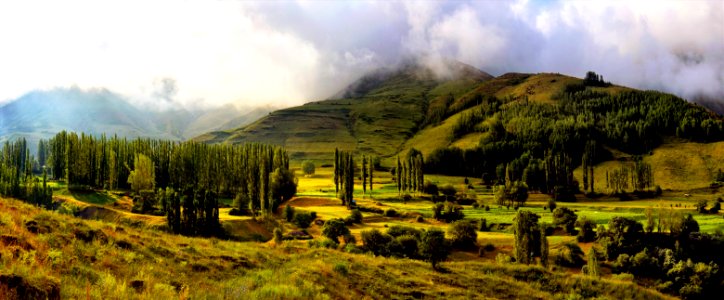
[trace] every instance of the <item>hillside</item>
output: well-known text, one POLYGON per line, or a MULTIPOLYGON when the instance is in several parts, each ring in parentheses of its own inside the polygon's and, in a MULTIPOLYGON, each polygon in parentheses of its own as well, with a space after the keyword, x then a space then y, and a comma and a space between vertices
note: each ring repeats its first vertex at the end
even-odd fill
POLYGON ((430 103, 440 98, 458 97, 493 77, 466 65, 455 62, 448 62, 450 73, 444 77, 439 76, 430 68, 414 62, 408 62, 395 69, 383 69, 363 77, 338 93, 329 100, 308 103, 302 106, 276 111, 254 123, 239 129, 219 132, 212 132, 195 138, 194 140, 215 143, 267 142, 285 146, 295 159, 310 158, 320 160, 326 160, 335 147, 387 157, 397 153, 404 142, 415 134, 424 123, 430 103))
POLYGON ((95 299, 195 299, 200 298, 289 299, 355 299, 361 297, 377 299, 442 297, 450 299, 485 298, 555 299, 578 295, 620 299, 666 299, 670 298, 626 281, 594 278, 550 271, 540 267, 482 262, 446 262, 444 272, 434 272, 427 263, 406 259, 382 258, 333 250, 309 248, 303 244, 290 242, 278 247, 268 244, 185 237, 120 224, 81 220, 55 212, 45 211, 12 199, 0 198, 0 298, 95 299))
MULTIPOLYGON (((706 143, 723 141, 722 116, 672 95, 649 91, 641 91, 604 82, 590 81, 560 74, 548 73, 532 74, 510 73, 494 78, 482 72, 473 72, 471 67, 461 67, 454 77, 435 77, 433 70, 419 64, 408 64, 396 69, 381 69, 364 77, 329 99, 274 112, 252 124, 234 130, 211 132, 194 139, 209 143, 229 143, 262 142, 286 146, 295 160, 310 159, 328 163, 335 147, 363 154, 381 157, 383 165, 392 166, 396 156, 405 154, 412 148, 420 150, 426 158, 447 159, 462 163, 463 152, 471 152, 467 157, 489 158, 484 162, 471 161, 457 170, 446 169, 446 174, 479 177, 484 173, 495 174, 497 165, 508 163, 525 153, 542 159, 555 142, 574 155, 572 163, 578 166, 585 141, 592 138, 597 142, 598 162, 636 155, 654 154, 674 148, 681 142, 693 142, 705 149, 706 143), (457 159, 444 152, 448 150, 461 151, 457 159)), ((720 161, 710 158, 703 167, 707 171, 698 176, 666 171, 668 167, 656 168, 655 180, 665 188, 682 189, 682 183, 697 178, 695 187, 708 186, 718 168, 724 167, 720 161)), ((439 172, 434 165, 430 172, 439 172)), ((655 156, 648 160, 659 162, 655 156)))
POLYGON ((97 89, 83 90, 75 88, 33 91, 0 107, 0 141, 25 137, 34 148, 40 138, 46 139, 63 130, 83 132, 98 135, 104 133, 132 138, 141 137, 183 140, 211 130, 222 130, 245 125, 268 113, 271 108, 239 109, 231 105, 210 109, 199 109, 193 110, 179 109, 163 111, 154 111, 139 108, 133 105, 123 96, 106 89, 97 89))

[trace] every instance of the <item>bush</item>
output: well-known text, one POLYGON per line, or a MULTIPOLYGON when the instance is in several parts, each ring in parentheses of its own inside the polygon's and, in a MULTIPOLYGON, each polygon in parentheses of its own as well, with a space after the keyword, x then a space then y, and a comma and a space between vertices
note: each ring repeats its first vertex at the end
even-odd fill
POLYGON ((350 234, 347 234, 343 236, 343 240, 345 243, 346 244, 354 244, 356 243, 356 239, 354 235, 350 234))
POLYGON ((385 216, 388 217, 397 217, 398 215, 398 214, 395 210, 390 208, 385 211, 385 216))
POLYGON ((398 225, 394 225, 394 226, 389 227, 386 233, 391 236, 394 237, 401 237, 399 236, 409 235, 415 237, 415 238, 419 238, 421 234, 421 231, 412 227, 398 225))
POLYGON ((354 223, 361 224, 363 219, 363 216, 359 209, 353 209, 350 214, 349 219, 354 223))
POLYGON ((313 213, 297 212, 294 216, 293 220, 296 225, 301 228, 308 228, 314 220, 316 217, 316 213, 312 212, 313 213))
POLYGON ((718 200, 713 206, 710 210, 709 208, 709 213, 713 214, 717 214, 721 209, 721 204, 718 200))
POLYGON ((483 218, 482 217, 479 221, 478 227, 478 231, 485 232, 485 231, 489 231, 489 228, 487 224, 487 220, 483 218))
POLYGON ((282 232, 280 228, 276 228, 273 233, 274 235, 274 241, 276 245, 281 245, 283 241, 283 236, 282 232))
POLYGON ((424 220, 423 216, 417 216, 416 218, 416 222, 420 223, 424 222, 424 220))
POLYGON ((432 228, 422 233, 419 245, 420 256, 427 261, 431 262, 433 268, 436 269, 438 262, 445 260, 448 256, 450 252, 449 248, 449 244, 447 240, 445 240, 445 233, 437 228, 432 228))
POLYGON ((232 203, 232 208, 233 206, 232 212, 235 208, 238 212, 238 214, 232 214, 230 211, 230 215, 246 215, 248 214, 249 202, 250 202, 248 196, 244 193, 238 193, 235 197, 232 203))
POLYGON ((304 161, 302 165, 302 171, 303 171, 305 175, 313 175, 315 172, 315 166, 313 162, 309 161, 304 161))
POLYGON ((457 194, 457 190, 451 185, 449 184, 447 184, 439 188, 439 192, 446 196, 447 197, 453 197, 457 194))
POLYGON ((360 232, 364 249, 376 255, 383 256, 387 257, 391 255, 396 245, 394 246, 395 240, 392 236, 383 233, 375 229, 360 232))
POLYGON ((436 203, 433 207, 433 215, 435 219, 444 221, 449 223, 455 221, 460 220, 464 218, 463 210, 462 206, 455 204, 451 202, 445 202, 445 204, 440 203, 436 203))
POLYGON ((471 222, 467 221, 457 221, 451 224, 448 228, 448 234, 451 238, 452 246, 457 248, 464 249, 468 249, 474 247, 477 241, 477 233, 475 227, 471 222))
POLYGON ((338 237, 350 234, 349 230, 346 226, 343 220, 338 218, 330 219, 330 220, 326 221, 322 229, 322 235, 328 238, 336 243, 339 243, 338 237))
POLYGON ((294 208, 288 204, 285 206, 284 215, 284 216, 287 222, 292 222, 294 218, 294 208))
POLYGON ((334 265, 333 270, 341 275, 346 276, 347 276, 349 272, 348 271, 347 265, 343 263, 338 263, 334 265))
POLYGON ((565 243, 559 253, 554 257, 554 261, 556 265, 568 267, 580 267, 584 264, 583 255, 584 253, 578 245, 574 243, 565 243))
POLYGON ((486 251, 490 252, 495 250, 495 246, 491 243, 488 243, 482 248, 486 251))
POLYGON ((552 213, 556 208, 557 206, 555 199, 551 198, 548 201, 547 207, 549 208, 552 213))
POLYGON ((410 235, 404 235, 396 237, 396 241, 400 248, 400 252, 401 256, 409 258, 416 258, 418 255, 418 237, 410 235))
POLYGON ((334 242, 334 241, 327 239, 325 239, 321 241, 313 240, 309 240, 307 244, 308 244, 308 247, 313 248, 318 248, 337 249, 339 245, 339 244, 334 242))
POLYGON ((575 224, 577 219, 577 215, 571 210, 565 207, 556 208, 553 212, 553 222, 555 226, 560 226, 564 228, 571 235, 575 234, 575 224))
POLYGON ((589 219, 583 217, 575 223, 579 228, 577 239, 580 242, 591 242, 595 240, 596 236, 596 232, 594 231, 595 223, 589 219))
POLYGON ((431 181, 426 181, 423 187, 423 193, 428 194, 432 196, 438 196, 439 194, 438 186, 436 184, 429 182, 431 181))

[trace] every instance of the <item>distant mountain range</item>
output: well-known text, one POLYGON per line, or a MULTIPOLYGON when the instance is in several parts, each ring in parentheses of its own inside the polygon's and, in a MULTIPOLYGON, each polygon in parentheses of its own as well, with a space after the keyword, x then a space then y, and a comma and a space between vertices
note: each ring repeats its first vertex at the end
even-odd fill
POLYGON ((0 107, 0 141, 24 137, 34 147, 39 139, 48 138, 63 130, 82 132, 98 135, 103 134, 123 136, 130 138, 145 137, 178 140, 184 140, 209 131, 231 129, 246 125, 269 113, 272 108, 258 108, 240 109, 232 105, 226 105, 218 108, 193 110, 177 109, 158 111, 142 109, 133 105, 123 96, 106 89, 96 89, 84 90, 77 88, 56 88, 58 89, 32 91, 0 107))

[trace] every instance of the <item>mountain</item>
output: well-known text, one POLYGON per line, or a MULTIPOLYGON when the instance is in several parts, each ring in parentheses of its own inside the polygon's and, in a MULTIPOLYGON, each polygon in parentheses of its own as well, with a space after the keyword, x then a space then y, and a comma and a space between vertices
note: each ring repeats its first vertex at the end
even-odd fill
POLYGON ((335 147, 346 150, 354 150, 382 156, 388 156, 398 152, 404 143, 417 132, 424 121, 429 104, 437 99, 460 96, 493 77, 468 65, 452 61, 446 61, 442 73, 416 61, 409 61, 395 68, 382 69, 364 76, 336 94, 329 100, 308 103, 301 106, 275 111, 254 123, 233 130, 212 132, 199 136, 195 140, 213 143, 225 142, 229 143, 262 142, 284 145, 295 159, 308 158, 324 160, 335 147))
POLYGON ((40 138, 48 138, 62 130, 84 132, 96 135, 104 133, 111 135, 115 134, 131 138, 144 137, 177 140, 184 140, 207 131, 229 129, 245 125, 268 113, 272 108, 239 109, 231 105, 210 109, 202 109, 194 110, 178 109, 163 111, 152 111, 141 109, 129 103, 126 98, 106 89, 95 89, 83 90, 75 87, 33 91, 0 107, 0 141, 14 138, 25 137, 33 147, 40 138))
MULTIPOLYGON (((454 72, 438 77, 439 71, 420 63, 408 63, 395 68, 380 69, 362 77, 329 99, 273 112, 253 123, 231 130, 212 132, 199 136, 195 140, 210 143, 230 143, 261 142, 285 146, 295 160, 316 160, 322 163, 329 163, 335 148, 381 158, 383 165, 394 166, 397 157, 405 155, 413 148, 423 152, 429 172, 479 177, 483 174, 499 174, 499 166, 514 162, 521 165, 521 173, 532 158, 544 159, 551 149, 562 149, 572 157, 572 167, 579 165, 586 144, 594 139, 598 164, 613 172, 622 162, 635 160, 642 156, 655 167, 658 181, 677 189, 687 186, 708 186, 718 169, 724 167, 724 161, 719 158, 724 151, 724 118, 715 112, 672 95, 653 91, 641 91, 596 80, 595 76, 585 79, 554 73, 527 74, 508 73, 494 78, 469 66, 455 62, 446 62, 454 72), (696 149, 696 156, 683 151, 696 149), (693 158, 684 162, 679 157, 693 158)), ((606 178, 604 173, 596 178, 606 178)))

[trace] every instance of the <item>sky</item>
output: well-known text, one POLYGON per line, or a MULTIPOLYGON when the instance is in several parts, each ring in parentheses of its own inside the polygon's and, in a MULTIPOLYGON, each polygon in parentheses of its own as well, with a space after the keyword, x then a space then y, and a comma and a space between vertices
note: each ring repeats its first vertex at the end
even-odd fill
POLYGON ((290 106, 327 98, 368 71, 411 57, 425 57, 429 61, 448 57, 472 65, 495 76, 510 72, 556 72, 582 77, 588 69, 595 71, 614 83, 638 88, 663 90, 690 99, 702 96, 724 102, 724 1, 525 1, 302 1, 128 1, 44 1, 0 1, 0 105, 36 89, 50 89, 58 87, 106 88, 123 95, 136 104, 159 109, 178 106, 205 107, 231 103, 241 106, 290 106))

